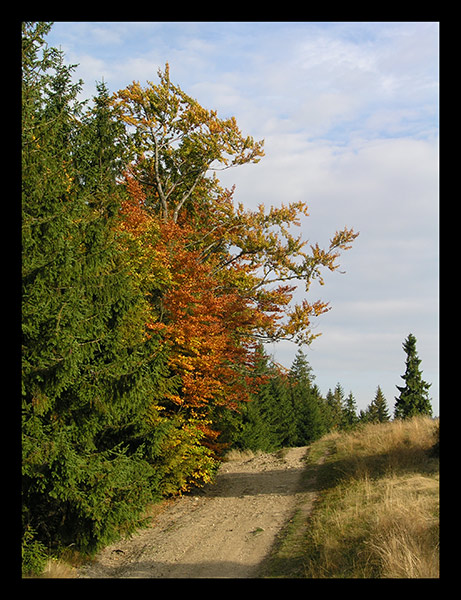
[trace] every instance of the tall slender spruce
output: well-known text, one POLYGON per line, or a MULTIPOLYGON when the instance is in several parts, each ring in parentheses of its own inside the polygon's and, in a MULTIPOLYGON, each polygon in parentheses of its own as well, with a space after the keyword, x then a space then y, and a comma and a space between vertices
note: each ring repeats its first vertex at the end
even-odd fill
POLYGON ((428 393, 430 385, 422 379, 422 373, 419 366, 421 362, 416 351, 416 339, 414 335, 410 333, 404 342, 403 348, 407 356, 405 373, 402 377, 406 385, 402 386, 396 386, 401 394, 396 399, 394 414, 395 418, 409 418, 418 415, 432 415, 432 408, 428 393))

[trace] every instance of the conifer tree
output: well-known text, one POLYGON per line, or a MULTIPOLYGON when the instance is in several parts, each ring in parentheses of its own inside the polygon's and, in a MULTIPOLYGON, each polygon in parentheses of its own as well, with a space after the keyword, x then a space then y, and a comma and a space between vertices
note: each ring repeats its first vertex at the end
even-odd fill
POLYGON ((354 396, 351 391, 343 403, 342 429, 351 429, 356 425, 358 421, 357 412, 357 408, 354 396))
POLYGON ((237 447, 254 450, 271 451, 283 447, 296 446, 298 437, 297 432, 297 417, 290 393, 289 387, 285 376, 281 374, 278 367, 272 363, 261 345, 258 350, 259 360, 254 375, 262 379, 257 391, 252 394, 252 398, 242 409, 242 422, 240 433, 236 436, 235 443, 237 447))
POLYGON ((298 415, 296 414, 295 407, 292 400, 286 378, 276 371, 271 379, 271 389, 274 402, 272 421, 273 421, 272 428, 275 435, 276 446, 279 448, 284 447, 295 447, 298 443, 298 434, 297 421, 298 415))
POLYGON ((329 388, 325 397, 324 414, 325 422, 327 431, 330 431, 338 426, 338 423, 336 417, 337 413, 337 409, 336 404, 332 390, 329 388))
POLYGON ((341 427, 343 418, 343 414, 344 392, 339 382, 337 384, 333 392, 329 389, 326 396, 325 408, 327 427, 328 430, 337 429, 341 427))
POLYGON ((378 386, 375 397, 368 407, 367 412, 367 420, 370 422, 377 423, 377 422, 381 423, 389 421, 390 417, 388 411, 387 403, 380 386, 378 386))
POLYGON ((405 386, 395 386, 399 389, 400 394, 396 401, 394 409, 394 418, 409 418, 416 415, 432 415, 432 409, 428 393, 430 385, 422 379, 422 373, 419 367, 421 361, 418 356, 416 349, 416 339, 414 335, 410 333, 404 342, 403 349, 407 355, 405 375, 401 376, 405 383, 405 386))
POLYGON ((325 420, 322 408, 322 398, 317 386, 313 385, 314 377, 312 370, 303 351, 299 349, 293 361, 289 375, 290 390, 292 399, 297 427, 297 445, 304 445, 309 443, 322 436, 325 432, 325 420))
POLYGON ((269 359, 261 343, 256 351, 257 358, 253 377, 262 379, 257 392, 253 393, 249 402, 241 408, 242 422, 239 432, 235 440, 235 445, 240 448, 254 450, 260 450, 271 451, 276 445, 272 431, 273 421, 273 407, 274 399, 270 387, 270 371, 269 359))
POLYGON ((262 393, 258 398, 253 398, 247 405, 242 408, 242 423, 237 434, 235 435, 234 444, 237 448, 253 450, 268 450, 272 449, 269 441, 270 433, 269 426, 260 409, 260 403, 258 400, 262 397, 262 393))
POLYGON ((301 349, 298 349, 290 369, 290 379, 299 383, 303 382, 310 387, 315 379, 315 377, 312 372, 312 368, 309 363, 305 354, 301 349))
POLYGON ((62 53, 45 47, 44 36, 50 28, 45 24, 23 23, 23 142, 22 146, 23 270, 22 318, 23 503, 24 540, 35 538, 49 547, 59 543, 76 543, 81 549, 93 548, 114 536, 121 525, 133 527, 160 477, 152 456, 166 434, 166 427, 152 428, 152 405, 168 384, 164 355, 154 336, 146 337, 142 315, 143 299, 133 281, 121 253, 112 223, 117 217, 116 158, 101 152, 111 141, 111 117, 102 98, 94 116, 83 118, 83 107, 76 101, 80 85, 72 83, 72 67, 65 66, 62 53))

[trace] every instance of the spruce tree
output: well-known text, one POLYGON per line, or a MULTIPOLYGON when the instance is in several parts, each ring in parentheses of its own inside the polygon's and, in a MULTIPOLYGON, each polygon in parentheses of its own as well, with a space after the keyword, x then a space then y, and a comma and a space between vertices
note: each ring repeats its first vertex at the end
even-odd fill
POLYGON ((274 446, 271 429, 273 400, 270 388, 270 372, 269 359, 261 343, 256 350, 255 355, 255 365, 252 376, 257 379, 263 379, 263 383, 259 384, 257 391, 252 394, 249 402, 242 406, 241 411, 241 424, 237 431, 234 438, 234 443, 236 447, 244 449, 257 450, 272 450, 274 446))
POLYGON ((358 421, 357 412, 357 408, 354 396, 351 391, 343 403, 342 429, 351 429, 356 425, 358 421))
POLYGON ((394 417, 403 419, 412 417, 416 415, 432 415, 432 409, 428 393, 430 385, 422 379, 422 373, 419 367, 421 361, 418 356, 416 349, 416 339, 414 335, 410 333, 404 342, 403 349, 407 355, 405 375, 401 376, 405 383, 405 386, 396 386, 401 394, 397 397, 394 410, 394 417))
POLYGON ((144 299, 129 273, 114 226, 120 201, 116 179, 121 157, 111 155, 119 134, 102 91, 94 113, 85 115, 77 97, 81 85, 72 83, 72 67, 65 66, 62 53, 46 47, 44 37, 50 28, 47 24, 23 23, 22 165, 23 253, 22 334, 23 506, 24 539, 30 549, 32 538, 49 547, 61 543, 75 543, 82 549, 91 549, 115 536, 122 526, 132 528, 161 477, 155 455, 168 426, 152 428, 151 407, 169 385, 164 353, 154 336, 146 336, 143 315, 144 299))
POLYGON ((327 393, 325 399, 324 411, 326 427, 328 431, 334 430, 338 428, 341 421, 341 406, 338 401, 334 394, 330 388, 327 393))
POLYGON ((289 376, 292 381, 296 381, 298 383, 303 383, 310 387, 312 386, 315 379, 315 377, 312 372, 312 368, 309 363, 305 354, 301 349, 298 349, 290 369, 290 373, 289 376))
POLYGON ((272 415, 272 429, 275 435, 276 444, 278 448, 285 447, 293 447, 297 445, 298 441, 297 419, 298 415, 296 414, 295 407, 292 400, 286 378, 276 371, 275 371, 271 381, 272 396, 274 400, 272 415))
POLYGON ((253 375, 263 379, 257 391, 252 395, 252 399, 242 409, 242 422, 240 430, 236 436, 234 442, 237 447, 254 450, 272 451, 282 447, 296 446, 298 438, 296 409, 293 404, 288 383, 285 376, 281 374, 277 366, 273 364, 261 346, 259 350, 259 359, 253 375))
POLYGON ((367 421, 375 423, 381 423, 389 421, 390 417, 388 411, 387 403, 380 386, 378 386, 375 397, 368 407, 367 412, 367 421))
POLYGON ((270 383, 264 383, 258 391, 243 409, 243 419, 242 428, 236 444, 241 448, 253 450, 272 451, 277 447, 277 441, 273 431, 273 414, 272 414, 274 402, 270 383))
POLYGON ((343 421, 344 392, 339 382, 338 382, 333 392, 329 389, 326 396, 325 409, 326 407, 326 421, 328 430, 337 429, 341 428, 343 421))
POLYGON ((294 407, 294 411, 297 428, 297 445, 301 446, 309 443, 321 437, 326 432, 324 412, 322 408, 322 400, 320 392, 313 382, 315 378, 305 355, 302 350, 298 350, 291 367, 289 375, 289 379, 291 396, 294 407))

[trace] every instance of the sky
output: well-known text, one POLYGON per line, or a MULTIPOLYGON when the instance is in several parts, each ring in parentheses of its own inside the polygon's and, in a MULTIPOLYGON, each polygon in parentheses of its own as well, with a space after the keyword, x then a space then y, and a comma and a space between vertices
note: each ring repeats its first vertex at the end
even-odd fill
MULTIPOLYGON (((361 233, 339 262, 344 273, 325 273, 325 285, 312 284, 308 298, 330 302, 331 310, 316 320, 314 332, 323 334, 304 350, 316 377, 315 381, 324 395, 339 382, 347 395, 352 391, 359 410, 368 407, 380 385, 392 414, 405 369, 405 354, 401 346, 410 332, 415 335, 424 380, 431 384, 430 392, 434 415, 439 413, 439 23, 433 22, 55 22, 46 42, 63 50, 66 63, 78 64, 74 77, 84 80, 82 98, 94 95, 97 81, 104 80, 112 92, 135 82, 157 82, 157 71, 169 63, 171 80, 206 108, 216 110, 223 119, 234 115, 243 134, 265 140, 265 157, 257 165, 246 165, 220 173, 222 186, 236 186, 234 199, 252 209, 263 203, 268 207, 301 200, 309 206, 309 217, 303 218, 300 232, 308 242, 325 247, 336 231, 348 226, 361 233)), ((292 343, 282 342, 266 347, 276 361, 289 368, 298 348, 292 343)))

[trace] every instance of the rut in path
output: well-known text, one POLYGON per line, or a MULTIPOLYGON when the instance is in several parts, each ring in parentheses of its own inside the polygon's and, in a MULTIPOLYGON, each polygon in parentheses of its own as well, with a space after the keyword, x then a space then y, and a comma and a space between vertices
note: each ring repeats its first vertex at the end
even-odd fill
POLYGON ((215 482, 194 495, 186 495, 168 505, 147 529, 142 530, 130 538, 107 547, 89 564, 80 568, 77 576, 81 578, 252 578, 261 576, 261 566, 273 546, 278 534, 298 508, 308 512, 315 496, 315 476, 309 482, 302 476, 306 468, 305 458, 307 447, 285 449, 281 452, 257 455, 249 459, 240 459, 222 464, 215 482))

